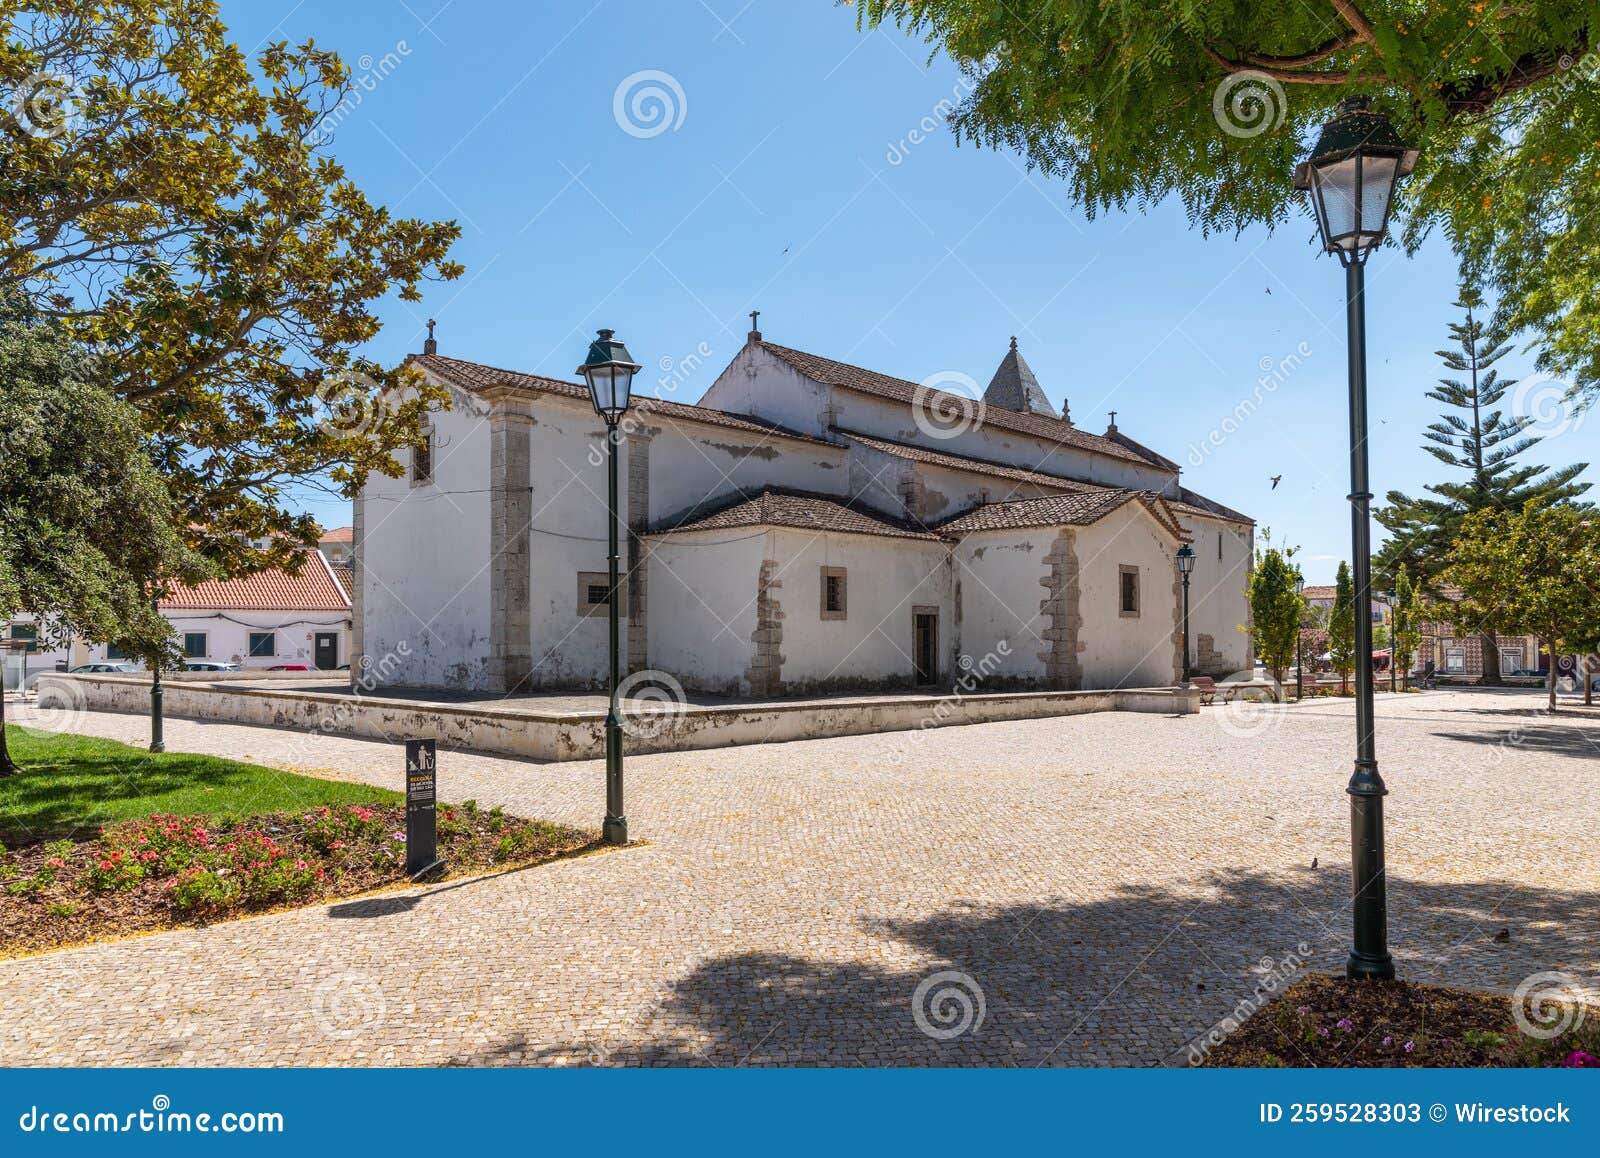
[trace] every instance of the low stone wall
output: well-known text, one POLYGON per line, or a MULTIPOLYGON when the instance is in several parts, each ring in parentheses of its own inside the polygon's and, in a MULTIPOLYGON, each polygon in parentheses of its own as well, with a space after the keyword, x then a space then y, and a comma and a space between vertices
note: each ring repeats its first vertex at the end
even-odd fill
MULTIPOLYGON (((434 736, 445 747, 555 761, 599 758, 603 753, 604 712, 542 712, 525 704, 496 707, 341 694, 186 682, 164 685, 164 710, 171 716, 394 741, 416 736, 434 736)), ((630 753, 677 751, 1110 711, 1186 714, 1198 711, 1198 692, 1177 687, 1102 691, 1010 693, 814 699, 768 704, 692 705, 660 717, 642 715, 644 734, 625 734, 625 750, 630 753)), ((90 709, 137 713, 149 711, 149 680, 131 675, 83 674, 51 677, 64 685, 59 693, 90 709)))

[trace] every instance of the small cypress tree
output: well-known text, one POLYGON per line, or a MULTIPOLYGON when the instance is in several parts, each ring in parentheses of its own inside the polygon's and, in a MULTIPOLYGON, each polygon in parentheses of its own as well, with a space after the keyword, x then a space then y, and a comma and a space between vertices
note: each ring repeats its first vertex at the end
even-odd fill
POLYGON ((1329 617, 1328 631, 1330 656, 1333 668, 1341 676, 1341 694, 1347 694, 1349 689, 1348 681, 1356 666, 1355 631, 1353 581, 1348 563, 1341 561, 1337 572, 1335 598, 1329 617))
POLYGON ((1404 686, 1409 688, 1409 674, 1420 646, 1423 615, 1419 591, 1411 579, 1408 569, 1402 562, 1397 573, 1394 594, 1393 621, 1393 647, 1392 662, 1399 665, 1398 670, 1406 682, 1404 686))

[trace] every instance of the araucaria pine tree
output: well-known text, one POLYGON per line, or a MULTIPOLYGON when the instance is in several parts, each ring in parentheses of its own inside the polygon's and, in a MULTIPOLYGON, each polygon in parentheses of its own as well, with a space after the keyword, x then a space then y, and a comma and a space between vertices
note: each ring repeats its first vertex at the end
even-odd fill
POLYGON ((1341 677, 1341 694, 1347 693, 1349 678, 1356 668, 1355 627, 1355 607, 1352 576, 1348 562, 1341 561, 1337 572, 1334 603, 1329 615, 1328 632, 1329 653, 1332 667, 1341 677))
MULTIPOLYGON (((1482 321, 1483 299, 1473 287, 1463 287, 1457 306, 1466 317, 1448 327, 1458 348, 1438 351, 1438 356, 1455 376, 1443 378, 1426 396, 1449 407, 1424 433, 1424 449, 1446 466, 1466 475, 1426 485, 1427 495, 1414 497, 1392 490, 1374 516, 1391 534, 1375 558, 1376 570, 1393 584, 1402 563, 1424 593, 1440 596, 1438 578, 1467 517, 1484 510, 1520 511, 1531 501, 1536 507, 1575 500, 1590 488, 1576 479, 1588 466, 1584 462, 1556 469, 1516 461, 1543 439, 1525 433, 1533 417, 1508 414, 1502 405, 1515 380, 1502 378, 1495 366, 1510 349, 1510 340, 1494 323, 1482 321)), ((1482 622, 1483 655, 1497 655, 1496 622, 1482 622)), ((1485 664, 1485 682, 1498 679, 1493 664, 1485 664)))

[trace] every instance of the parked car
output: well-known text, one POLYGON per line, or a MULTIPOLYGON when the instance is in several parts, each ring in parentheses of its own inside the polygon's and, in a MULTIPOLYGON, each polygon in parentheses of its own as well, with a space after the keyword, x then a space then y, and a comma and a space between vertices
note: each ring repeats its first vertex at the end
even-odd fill
POLYGON ((133 673, 141 670, 136 664, 124 662, 96 662, 77 666, 70 669, 70 674, 90 673, 95 674, 120 673, 133 673))
POLYGON ((185 664, 184 670, 198 672, 232 672, 240 670, 240 665, 236 663, 215 661, 191 661, 185 664))
POLYGON ((293 664, 282 664, 270 666, 266 670, 270 672, 284 672, 288 671, 297 672, 307 672, 313 670, 306 664, 295 663, 293 664))

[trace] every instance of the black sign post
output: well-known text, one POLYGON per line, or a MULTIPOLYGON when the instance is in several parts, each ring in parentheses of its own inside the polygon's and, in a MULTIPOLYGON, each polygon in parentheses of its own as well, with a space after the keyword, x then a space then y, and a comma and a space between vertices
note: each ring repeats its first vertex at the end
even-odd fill
POLYGON ((406 872, 412 880, 434 875, 443 869, 444 864, 437 854, 437 806, 436 740, 432 738, 406 739, 406 872))

